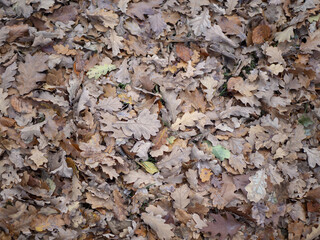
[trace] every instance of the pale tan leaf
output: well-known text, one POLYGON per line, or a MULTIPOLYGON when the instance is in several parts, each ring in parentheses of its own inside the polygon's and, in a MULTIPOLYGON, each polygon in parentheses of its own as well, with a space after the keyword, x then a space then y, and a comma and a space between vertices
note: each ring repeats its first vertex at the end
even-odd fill
POLYGON ((46 75, 40 72, 42 72, 48 69, 46 62, 48 58, 46 54, 38 53, 33 56, 32 56, 28 53, 25 58, 25 63, 20 63, 18 67, 18 72, 19 70, 20 75, 17 76, 17 84, 18 82, 17 90, 18 88, 20 94, 22 95, 28 93, 37 87, 37 82, 44 81, 46 75))
POLYGON ((125 182, 129 183, 127 184, 133 183, 133 187, 138 188, 151 184, 159 185, 160 183, 156 180, 156 176, 154 175, 148 174, 141 170, 137 170, 139 171, 130 171, 129 174, 125 175, 124 176, 123 178, 125 182))
POLYGON ((203 90, 206 94, 206 98, 209 103, 211 101, 213 97, 215 92, 217 91, 218 81, 216 80, 211 76, 207 76, 200 80, 201 84, 206 88, 203 90))
POLYGON ((38 167, 42 166, 43 164, 48 162, 48 160, 45 156, 43 152, 39 151, 38 147, 37 146, 35 147, 31 150, 31 154, 30 158, 37 166, 38 167))
POLYGON ((307 147, 303 148, 305 153, 307 153, 309 166, 312 168, 315 168, 316 165, 320 166, 320 151, 316 148, 309 148, 307 147))
POLYGON ((192 15, 196 14, 200 9, 201 11, 201 6, 209 5, 211 3, 207 0, 190 0, 188 4, 189 8, 191 9, 191 13, 192 15))
POLYGON ((174 200, 174 204, 173 205, 175 208, 184 209, 187 207, 190 202, 190 198, 189 200, 188 198, 190 191, 189 187, 185 184, 177 188, 172 194, 171 192, 171 196, 174 200))
POLYGON ((278 47, 274 47, 270 46, 266 48, 266 53, 269 57, 268 61, 271 63, 276 63, 283 64, 285 67, 285 62, 282 56, 282 52, 278 47))
POLYGON ((236 170, 241 174, 245 173, 244 172, 244 168, 245 170, 246 166, 245 160, 243 154, 235 155, 232 154, 229 160, 229 164, 236 170))
POLYGON ((190 20, 190 23, 192 27, 192 31, 193 30, 195 35, 198 36, 199 36, 204 33, 207 29, 211 27, 211 23, 210 18, 209 9, 206 8, 200 15, 197 15, 190 20))
POLYGON ((206 115, 202 113, 195 111, 196 112, 188 113, 190 112, 185 113, 182 117, 177 119, 175 123, 171 126, 171 129, 175 131, 179 130, 179 129, 184 131, 186 129, 186 125, 188 127, 192 127, 196 125, 196 122, 205 117, 206 117, 206 115))
POLYGON ((159 217, 144 213, 143 214, 142 212, 141 217, 145 223, 149 225, 157 234, 158 236, 161 240, 171 240, 174 235, 174 234, 171 229, 173 228, 168 224, 165 224, 165 220, 160 217, 159 217))
POLYGON ((156 135, 161 125, 159 120, 157 119, 157 115, 155 114, 151 114, 149 110, 148 109, 144 109, 139 115, 137 119, 132 119, 126 122, 122 121, 118 121, 112 125, 115 127, 120 128, 123 130, 124 134, 128 136, 132 136, 132 135, 137 139, 141 139, 142 135, 145 139, 150 139, 150 137, 156 135))
POLYGON ((0 110, 1 116, 2 114, 7 115, 7 110, 9 106, 9 99, 7 99, 8 95, 8 93, 4 92, 2 88, 0 88, 0 110))
POLYGON ((190 147, 186 148, 178 147, 180 146, 175 146, 169 156, 165 156, 161 161, 157 163, 158 168, 165 168, 172 169, 173 166, 181 166, 183 162, 188 162, 190 159, 191 148, 190 147))
POLYGON ((194 213, 192 216, 192 217, 195 222, 196 223, 195 228, 201 229, 205 227, 207 227, 207 223, 201 219, 199 215, 194 213))
POLYGON ((261 170, 257 171, 255 175, 254 175, 249 178, 250 182, 245 188, 246 191, 248 192, 247 197, 250 201, 257 202, 264 198, 266 194, 267 181, 266 183, 266 181, 267 177, 265 173, 265 170, 261 170))
POLYGON ((122 105, 122 104, 119 99, 120 98, 107 97, 109 98, 103 98, 105 99, 101 100, 97 106, 98 108, 103 109, 103 110, 111 113, 115 111, 119 111, 121 109, 122 105))
POLYGON ((109 36, 105 38, 103 36, 102 41, 106 43, 108 47, 108 49, 112 49, 112 54, 113 56, 117 56, 120 52, 120 48, 121 50, 124 46, 122 42, 124 40, 123 37, 118 36, 116 32, 112 29, 109 34, 109 36))

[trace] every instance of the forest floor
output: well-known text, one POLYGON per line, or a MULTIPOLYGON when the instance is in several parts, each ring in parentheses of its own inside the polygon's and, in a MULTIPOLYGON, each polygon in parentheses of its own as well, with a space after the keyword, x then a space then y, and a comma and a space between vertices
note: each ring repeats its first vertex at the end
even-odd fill
POLYGON ((39 0, 0 0, 0 239, 128 239, 132 240, 207 239, 276 239, 305 240, 320 239, 320 124, 320 2, 316 0, 226 0, 95 0, 91 1, 39 0))

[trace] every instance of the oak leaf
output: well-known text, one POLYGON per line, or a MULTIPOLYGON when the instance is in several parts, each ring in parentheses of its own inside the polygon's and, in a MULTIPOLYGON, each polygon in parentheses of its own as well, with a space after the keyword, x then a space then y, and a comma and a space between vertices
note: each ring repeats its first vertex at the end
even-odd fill
POLYGON ((8 95, 8 93, 3 91, 2 87, 1 89, 0 87, 0 113, 2 113, 1 116, 2 114, 7 115, 7 110, 9 106, 9 99, 7 99, 8 95))
POLYGON ((162 240, 171 240, 174 235, 174 234, 171 229, 173 228, 168 224, 165 224, 165 220, 163 219, 159 216, 154 216, 150 214, 144 213, 142 213, 141 216, 142 220, 147 224, 157 233, 158 237, 162 240))
POLYGON ((230 213, 226 213, 226 218, 222 217, 220 214, 212 214, 213 218, 216 221, 207 223, 208 227, 202 228, 202 231, 210 233, 212 237, 214 237, 219 234, 220 234, 219 240, 220 239, 221 240, 226 239, 228 235, 232 237, 232 236, 236 234, 241 226, 241 224, 237 221, 235 219, 230 213))
POLYGON ((16 61, 9 66, 7 67, 5 71, 1 76, 2 82, 1 81, 0 87, 4 89, 9 89, 7 88, 11 87, 11 86, 15 79, 14 75, 17 73, 17 66, 16 61))
POLYGON ((74 49, 69 49, 68 46, 65 46, 61 44, 56 44, 58 45, 54 45, 53 48, 57 53, 69 56, 69 55, 73 55, 73 56, 77 54, 77 51, 74 49))
POLYGON ((312 148, 304 147, 306 148, 302 148, 305 150, 303 151, 307 153, 307 154, 309 166, 312 168, 315 168, 316 165, 320 166, 320 151, 316 148, 312 148))
POLYGON ((177 187, 173 193, 171 193, 171 197, 174 199, 174 203, 173 205, 175 208, 184 209, 187 207, 190 202, 190 199, 188 199, 189 193, 190 195, 190 190, 188 186, 185 184, 178 188, 177 187))
POLYGON ((196 14, 200 9, 201 11, 201 6, 208 5, 211 3, 207 0, 190 0, 188 5, 191 10, 191 13, 192 15, 196 14))
POLYGON ((97 104, 98 108, 103 109, 103 110, 111 113, 115 111, 119 111, 121 109, 122 105, 122 104, 118 98, 109 97, 100 101, 98 105, 97 104))
POLYGON ((245 188, 246 191, 248 192, 247 197, 250 201, 257 202, 264 198, 266 194, 267 181, 266 183, 266 181, 267 177, 265 173, 265 170, 260 170, 255 173, 255 175, 254 175, 249 178, 250 182, 245 188))
POLYGON ((25 63, 20 63, 18 67, 18 72, 19 70, 20 75, 17 76, 17 84, 18 82, 17 90, 18 88, 20 94, 22 95, 28 93, 36 88, 37 88, 37 82, 44 81, 45 79, 46 74, 42 73, 40 73, 48 69, 46 62, 48 58, 45 54, 39 53, 38 53, 33 56, 29 54, 26 55, 25 59, 25 63))
POLYGON ((149 15, 148 20, 150 24, 151 28, 155 33, 157 35, 161 34, 166 28, 167 26, 166 22, 163 20, 161 12, 158 13, 153 15, 149 15))
POLYGON ((211 170, 207 168, 203 168, 202 170, 201 168, 200 177, 200 178, 202 182, 206 182, 210 180, 212 174, 213 174, 211 170))
POLYGON ((198 36, 199 36, 204 33, 207 29, 211 27, 211 24, 209 10, 207 7, 200 15, 197 15, 190 20, 190 23, 192 27, 192 31, 193 30, 195 35, 198 36))
POLYGON ((127 15, 131 16, 132 17, 136 16, 137 17, 141 20, 144 20, 145 18, 144 14, 145 15, 150 15, 155 14, 155 10, 153 10, 154 7, 158 7, 163 1, 164 0, 148 0, 150 1, 145 1, 136 3, 132 3, 127 11, 127 15))
POLYGON ((206 115, 202 113, 196 111, 191 113, 187 112, 180 118, 179 117, 173 125, 172 123, 171 129, 175 131, 179 130, 179 129, 184 131, 186 129, 186 125, 188 127, 192 127, 196 125, 196 122, 205 117, 206 117, 206 115))
POLYGON ((62 227, 65 223, 65 222, 62 217, 62 215, 51 215, 47 216, 42 214, 38 214, 40 215, 35 216, 32 221, 30 225, 32 229, 36 230, 38 232, 42 232, 46 230, 53 230, 53 229, 62 227))
POLYGON ((254 28, 252 34, 252 42, 255 44, 261 44, 263 43, 269 38, 271 34, 271 30, 269 26, 264 24, 261 24, 254 28))
POLYGON ((45 157, 43 152, 39 151, 38 147, 33 147, 35 148, 31 150, 32 156, 31 154, 30 158, 37 166, 38 167, 42 166, 43 164, 48 162, 48 159, 45 157))
POLYGON ((109 50, 111 47, 112 51, 112 55, 114 56, 117 56, 120 52, 120 48, 121 50, 124 46, 123 42, 122 44, 123 38, 123 37, 117 35, 116 31, 113 30, 113 28, 110 32, 109 37, 101 39, 107 44, 109 50))
POLYGON ((177 56, 183 60, 183 61, 188 62, 190 60, 193 53, 192 53, 191 49, 190 49, 183 44, 181 43, 180 43, 176 45, 176 50, 177 56))
POLYGON ((159 120, 157 118, 157 114, 151 114, 149 110, 148 109, 144 109, 139 115, 136 119, 132 119, 126 122, 122 121, 118 121, 112 125, 115 127, 120 128, 123 130, 124 134, 128 136, 132 136, 132 135, 137 139, 141 139, 142 135, 146 140, 150 139, 150 137, 156 135, 161 125, 159 120))
POLYGON ((291 37, 295 36, 294 35, 293 28, 293 26, 291 26, 287 28, 281 32, 277 32, 275 35, 275 40, 279 42, 283 42, 287 41, 289 42, 291 41, 291 37))
POLYGON ((87 15, 93 19, 96 20, 98 20, 99 23, 102 23, 102 27, 97 24, 94 26, 100 31, 104 31, 103 26, 105 28, 109 28, 114 29, 115 26, 118 25, 119 21, 119 16, 112 11, 105 11, 104 9, 100 9, 98 8, 93 11, 87 12, 87 15))

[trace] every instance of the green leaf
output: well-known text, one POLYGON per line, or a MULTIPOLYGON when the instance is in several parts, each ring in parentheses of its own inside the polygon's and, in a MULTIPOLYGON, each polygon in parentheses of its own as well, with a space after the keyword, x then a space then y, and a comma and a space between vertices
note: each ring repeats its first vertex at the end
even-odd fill
POLYGON ((153 174, 159 172, 158 168, 154 165, 154 163, 147 161, 143 161, 145 162, 137 162, 140 166, 144 168, 148 173, 153 174))
POLYGON ((308 20, 310 23, 319 21, 320 15, 319 13, 318 15, 312 16, 308 18, 308 20))
POLYGON ((169 136, 171 137, 167 138, 167 141, 170 143, 168 144, 173 144, 176 139, 174 136, 169 136))
POLYGON ((301 118, 298 120, 300 124, 301 124, 305 127, 307 127, 313 124, 313 122, 311 118, 305 115, 301 116, 303 117, 299 117, 301 118))
POLYGON ((229 150, 226 149, 220 145, 219 145, 212 147, 212 152, 215 156, 217 158, 221 160, 222 162, 225 158, 228 159, 229 159, 231 154, 229 150))
POLYGON ((93 78, 97 79, 102 75, 104 75, 111 71, 116 69, 116 66, 111 64, 105 64, 103 65, 97 65, 90 69, 89 70, 87 73, 87 75, 89 78, 93 78))

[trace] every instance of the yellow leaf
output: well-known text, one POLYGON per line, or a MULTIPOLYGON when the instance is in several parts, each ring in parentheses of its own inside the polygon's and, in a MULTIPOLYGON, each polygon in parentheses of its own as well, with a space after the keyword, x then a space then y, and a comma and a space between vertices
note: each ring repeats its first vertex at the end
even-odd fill
POLYGON ((125 103, 133 104, 132 97, 128 97, 126 94, 122 93, 118 95, 118 97, 120 100, 121 101, 125 103))
POLYGON ((202 170, 201 168, 200 177, 201 181, 204 182, 209 181, 211 177, 212 173, 213 174, 211 170, 207 168, 203 168, 202 170))
POLYGON ((152 162, 146 161, 142 162, 138 162, 138 164, 144 168, 148 173, 153 174, 159 172, 159 171, 155 165, 152 162))

